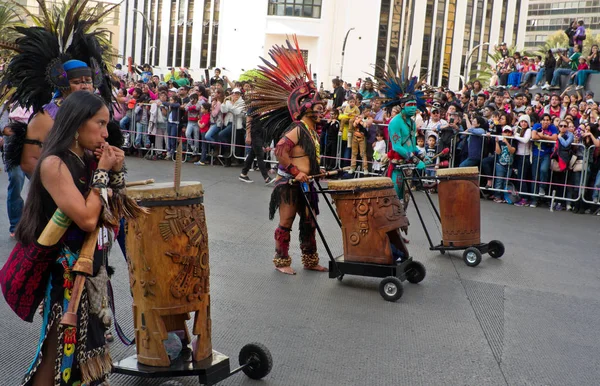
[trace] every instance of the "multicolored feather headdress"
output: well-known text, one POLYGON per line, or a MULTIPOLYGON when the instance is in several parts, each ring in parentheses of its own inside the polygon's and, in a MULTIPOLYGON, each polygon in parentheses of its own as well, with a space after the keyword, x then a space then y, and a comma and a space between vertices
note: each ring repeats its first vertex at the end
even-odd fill
POLYGON ((383 75, 377 79, 379 86, 379 90, 384 96, 384 103, 381 107, 390 107, 401 104, 413 100, 417 102, 417 107, 423 112, 426 108, 426 102, 425 98, 429 90, 420 90, 425 83, 425 80, 420 80, 414 75, 415 65, 410 71, 410 75, 408 66, 401 67, 399 64, 396 68, 402 68, 399 74, 387 63, 387 68, 382 69, 383 75))
POLYGON ((261 125, 264 129, 267 141, 273 140, 278 141, 284 130, 294 121, 299 121, 307 111, 317 104, 324 104, 312 79, 310 69, 308 69, 302 55, 296 36, 294 34, 292 41, 286 40, 287 46, 274 46, 268 51, 273 63, 261 58, 266 66, 259 66, 259 75, 255 80, 254 88, 250 95, 249 114, 254 118, 253 123, 261 125))
MULTIPOLYGON (((16 41, 12 48, 17 52, 5 69, 0 86, 0 101, 5 100, 10 104, 16 103, 25 108, 32 108, 35 114, 50 102, 55 91, 64 91, 69 89, 69 72, 76 69, 64 64, 71 60, 79 61, 78 69, 84 64, 92 70, 87 73, 91 76, 97 89, 108 104, 112 102, 112 94, 109 73, 104 56, 113 54, 110 45, 104 37, 105 30, 94 28, 104 16, 113 10, 116 5, 102 10, 87 7, 88 0, 72 0, 54 5, 50 10, 43 0, 37 0, 41 14, 34 14, 25 7, 15 2, 35 23, 35 27, 24 27, 18 26, 14 28, 21 36, 16 41)), ((82 71, 75 71, 81 75, 82 71)))

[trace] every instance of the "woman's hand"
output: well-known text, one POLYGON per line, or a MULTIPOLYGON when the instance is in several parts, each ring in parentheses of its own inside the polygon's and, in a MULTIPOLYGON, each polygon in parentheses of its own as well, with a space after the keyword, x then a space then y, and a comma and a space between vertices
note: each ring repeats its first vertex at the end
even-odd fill
POLYGON ((125 154, 123 150, 119 148, 114 146, 110 146, 113 150, 115 155, 115 159, 116 159, 115 163, 113 166, 112 171, 116 172, 120 172, 123 168, 123 166, 125 158, 125 154))
POLYGON ((101 154, 99 156, 98 168, 105 170, 112 170, 116 162, 116 156, 112 147, 105 144, 101 150, 101 154))

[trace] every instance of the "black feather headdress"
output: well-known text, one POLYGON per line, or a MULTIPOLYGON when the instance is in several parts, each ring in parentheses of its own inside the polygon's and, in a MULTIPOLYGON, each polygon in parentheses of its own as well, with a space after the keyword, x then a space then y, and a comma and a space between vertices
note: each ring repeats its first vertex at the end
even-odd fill
POLYGON ((0 86, 0 101, 4 100, 11 104, 15 103, 25 108, 31 108, 35 114, 51 101, 54 92, 60 89, 59 84, 65 72, 61 68, 62 64, 71 59, 83 61, 91 68, 95 86, 109 106, 113 98, 106 58, 112 56, 112 49, 104 36, 105 30, 95 29, 101 18, 114 9, 114 5, 102 10, 87 7, 88 0, 70 0, 54 5, 52 9, 48 8, 44 0, 37 0, 41 14, 33 14, 25 7, 16 3, 35 23, 35 27, 14 27, 20 36, 15 42, 13 49, 17 52, 5 69, 0 86))

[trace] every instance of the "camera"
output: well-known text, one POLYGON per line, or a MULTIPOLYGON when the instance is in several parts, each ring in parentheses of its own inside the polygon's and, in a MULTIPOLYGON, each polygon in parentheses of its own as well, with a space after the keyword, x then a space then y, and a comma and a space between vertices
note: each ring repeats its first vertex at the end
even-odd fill
POLYGON ((449 120, 449 124, 454 124, 455 122, 455 118, 453 117, 452 116, 449 120))
POLYGON ((568 52, 568 48, 554 48, 550 50, 552 53, 553 54, 560 54, 568 52))

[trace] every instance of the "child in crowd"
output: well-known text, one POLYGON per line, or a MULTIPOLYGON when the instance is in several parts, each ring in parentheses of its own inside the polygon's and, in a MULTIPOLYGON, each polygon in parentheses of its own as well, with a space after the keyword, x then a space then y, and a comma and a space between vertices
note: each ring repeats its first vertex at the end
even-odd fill
POLYGON ((177 147, 177 141, 179 136, 178 129, 180 117, 180 112, 181 100, 177 95, 172 95, 167 103, 162 103, 169 108, 168 116, 167 129, 168 140, 167 153, 167 157, 170 158, 175 154, 177 147))
MULTIPOLYGON (((430 134, 428 138, 427 139, 427 146, 425 149, 425 157, 428 157, 431 161, 435 157, 437 150, 437 136, 434 134, 430 134)), ((429 176, 435 176, 435 170, 436 168, 437 170, 437 165, 436 165, 435 169, 434 169, 428 168, 426 170, 426 175, 429 176)))
POLYGON ((211 109, 211 104, 206 102, 201 104, 200 118, 198 122, 199 130, 202 142, 201 147, 201 153, 200 160, 193 164, 198 165, 205 166, 207 163, 207 153, 208 145, 206 141, 206 135, 210 127, 211 109))
POLYGON ((351 167, 350 174, 355 173, 357 158, 359 152, 362 159, 362 169, 365 174, 368 170, 368 162, 366 149, 368 129, 373 124, 373 119, 371 116, 359 115, 354 120, 353 126, 354 130, 351 136, 349 134, 349 141, 351 137, 352 142, 351 149, 352 149, 351 160, 351 167))
POLYGON ((425 137, 422 135, 418 135, 416 138, 418 152, 419 154, 419 156, 425 156, 426 152, 425 145, 425 137))
POLYGON ((166 149, 166 143, 167 141, 165 136, 167 131, 168 108, 162 104, 167 101, 167 92, 159 92, 159 100, 152 104, 150 109, 149 132, 155 139, 155 144, 154 146, 155 150, 160 151, 160 155, 156 154, 153 159, 163 159, 165 155, 163 151, 166 149))
POLYGON ((582 56, 579 58, 578 71, 583 70, 588 70, 589 68, 589 67, 587 63, 587 59, 584 57, 582 56))
POLYGON ((136 134, 135 139, 134 146, 137 150, 143 146, 147 149, 150 149, 151 145, 150 140, 148 136, 148 126, 150 113, 149 98, 146 94, 142 94, 134 111, 136 119, 136 134))
MULTIPOLYGON (((351 135, 352 127, 351 127, 355 117, 359 115, 360 111, 356 104, 357 103, 356 99, 350 99, 347 105, 339 116, 342 139, 343 158, 350 158, 352 145, 352 140, 351 135)), ((343 164, 347 165, 347 161, 342 161, 343 164)))
MULTIPOLYGON (((512 140, 510 139, 513 135, 513 128, 507 124, 502 130, 502 137, 496 137, 495 151, 496 155, 495 175, 494 184, 494 189, 499 190, 503 190, 506 188, 507 178, 511 170, 511 166, 513 161, 513 155, 516 151, 516 147, 512 145, 512 140)), ((503 199, 504 193, 496 191, 492 197, 495 203, 502 203, 507 202, 503 199)))
POLYGON ((383 131, 378 127, 376 134, 376 142, 373 143, 373 156, 374 162, 373 167, 373 171, 378 174, 382 174, 382 167, 381 158, 386 152, 386 143, 384 137, 383 131))
POLYGON ((337 154, 337 146, 338 134, 340 131, 340 123, 338 119, 339 113, 338 109, 333 109, 330 114, 330 119, 326 120, 324 128, 325 142, 325 150, 324 155, 329 158, 324 158, 324 165, 326 170, 330 170, 335 168, 335 164, 336 162, 335 158, 337 154))
POLYGON ((187 113, 188 121, 187 128, 185 134, 189 144, 191 145, 193 157, 197 155, 198 147, 198 141, 200 138, 200 132, 198 123, 200 116, 201 109, 201 105, 197 94, 191 94, 189 103, 186 105, 185 109, 187 113))

